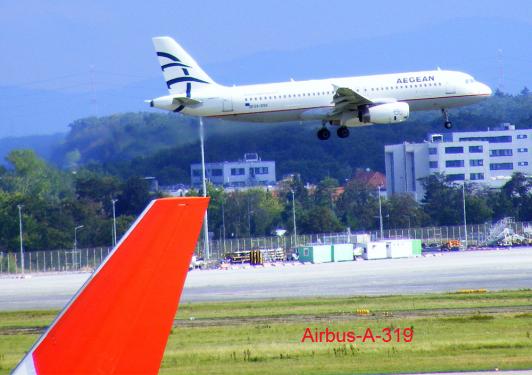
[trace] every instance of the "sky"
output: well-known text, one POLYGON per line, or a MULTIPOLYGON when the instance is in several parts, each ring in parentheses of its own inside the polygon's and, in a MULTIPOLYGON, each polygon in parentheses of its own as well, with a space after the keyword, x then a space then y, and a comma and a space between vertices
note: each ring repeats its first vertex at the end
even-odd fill
POLYGON ((393 72, 395 66, 399 69, 414 70, 422 66, 441 63, 472 70, 467 72, 509 92, 516 92, 525 85, 532 85, 531 77, 522 76, 532 65, 532 47, 511 44, 517 34, 526 43, 532 36, 532 2, 523 0, 399 1, 266 1, 128 1, 0 0, 0 137, 68 131, 68 124, 80 117, 144 109, 143 100, 165 94, 165 88, 151 42, 152 35, 171 35, 216 79, 225 85, 288 79, 295 74, 299 79, 335 76, 393 72), (413 50, 412 55, 397 53, 397 60, 390 59, 388 51, 413 50), (460 61, 460 56, 467 56, 466 61, 460 61), (357 52, 357 45, 366 46, 357 52), (478 58, 471 57, 471 48, 478 58))

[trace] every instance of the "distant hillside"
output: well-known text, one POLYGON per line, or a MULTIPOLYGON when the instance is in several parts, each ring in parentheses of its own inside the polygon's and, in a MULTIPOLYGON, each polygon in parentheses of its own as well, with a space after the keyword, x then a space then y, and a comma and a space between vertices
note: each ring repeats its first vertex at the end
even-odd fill
MULTIPOLYGON (((239 159, 247 152, 258 152, 262 160, 276 160, 278 177, 292 172, 300 173, 305 181, 317 182, 327 175, 342 180, 350 177, 354 168, 361 167, 384 171, 384 145, 405 142, 418 142, 423 140, 429 132, 445 132, 439 112, 413 113, 410 120, 402 124, 370 126, 352 129, 349 139, 338 139, 334 134, 329 141, 319 141, 314 134, 320 123, 302 124, 298 123, 277 125, 239 124, 225 122, 207 123, 206 160, 214 162, 239 159)), ((164 184, 189 182, 189 165, 200 160, 199 144, 194 119, 162 115, 151 115, 158 121, 165 118, 168 123, 156 131, 147 124, 138 122, 132 130, 126 122, 114 128, 114 137, 108 138, 108 132, 95 131, 87 133, 82 143, 88 146, 88 154, 81 153, 81 161, 91 162, 94 167, 125 177, 136 176, 155 176, 164 184), (168 136, 168 126, 176 132, 172 137, 168 136), (177 141, 178 147, 172 147, 177 141), (136 137, 136 132, 142 135, 136 137)), ((518 127, 532 127, 532 96, 496 96, 478 104, 450 112, 456 130, 485 130, 489 127, 493 128, 503 122, 512 122, 518 127)), ((64 146, 69 148, 73 139, 69 136, 64 146)))
POLYGON ((5 156, 14 149, 33 149, 38 155, 46 160, 50 160, 53 152, 66 136, 64 133, 56 133, 58 134, 46 135, 25 136, 19 137, 9 137, 0 139, 0 163, 5 165, 5 156))

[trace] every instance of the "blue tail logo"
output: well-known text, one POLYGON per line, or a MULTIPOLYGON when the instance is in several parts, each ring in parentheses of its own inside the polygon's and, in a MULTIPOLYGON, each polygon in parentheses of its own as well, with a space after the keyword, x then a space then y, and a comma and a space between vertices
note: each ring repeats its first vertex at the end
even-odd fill
POLYGON ((168 68, 177 67, 182 69, 184 76, 174 78, 166 81, 166 83, 169 90, 173 84, 184 82, 187 82, 186 89, 186 96, 190 98, 191 92, 191 82, 203 83, 208 84, 208 82, 194 77, 189 74, 189 69, 191 67, 183 63, 175 56, 169 53, 163 52, 157 52, 157 56, 163 57, 167 58, 173 62, 160 66, 163 72, 168 68))

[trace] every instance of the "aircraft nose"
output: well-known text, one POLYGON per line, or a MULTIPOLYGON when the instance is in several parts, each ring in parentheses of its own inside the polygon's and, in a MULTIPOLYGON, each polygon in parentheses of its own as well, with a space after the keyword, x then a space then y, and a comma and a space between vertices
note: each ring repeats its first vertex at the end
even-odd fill
POLYGON ((482 83, 481 86, 481 92, 482 94, 487 96, 491 96, 492 94, 493 93, 491 88, 487 85, 482 83))

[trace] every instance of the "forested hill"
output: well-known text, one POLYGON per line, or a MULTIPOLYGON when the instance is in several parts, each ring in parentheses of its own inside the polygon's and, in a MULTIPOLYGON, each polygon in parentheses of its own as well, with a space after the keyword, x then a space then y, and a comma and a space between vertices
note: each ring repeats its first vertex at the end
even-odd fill
POLYGON ((1 164, 7 165, 5 158, 11 151, 18 149, 31 149, 42 158, 46 160, 50 160, 52 156, 52 153, 55 153, 57 149, 57 145, 61 143, 66 136, 66 133, 57 133, 57 134, 14 137, 8 137, 0 139, 0 163, 1 164))
MULTIPOLYGON (((342 181, 350 176, 354 168, 361 167, 384 171, 384 145, 405 142, 423 141, 429 132, 444 132, 440 113, 434 112, 414 113, 409 121, 401 124, 371 126, 351 129, 351 136, 347 139, 338 139, 334 134, 329 141, 319 141, 314 134, 320 123, 299 123, 276 125, 234 123, 219 121, 206 121, 206 160, 210 162, 239 159, 247 152, 258 152, 262 160, 276 160, 278 176, 295 172, 300 173, 304 181, 316 182, 327 176, 333 177, 342 181)), ((124 177, 135 175, 157 177, 162 184, 189 183, 189 165, 200 160, 197 126, 194 119, 172 114, 159 113, 129 113, 109 117, 82 119, 72 124, 70 132, 65 141, 54 153, 54 160, 58 165, 68 168, 75 168, 83 164, 124 177)), ((489 127, 493 128, 502 122, 510 122, 521 128, 532 127, 532 96, 525 90, 521 95, 511 96, 499 94, 477 105, 450 111, 455 130, 485 130, 489 127)))

